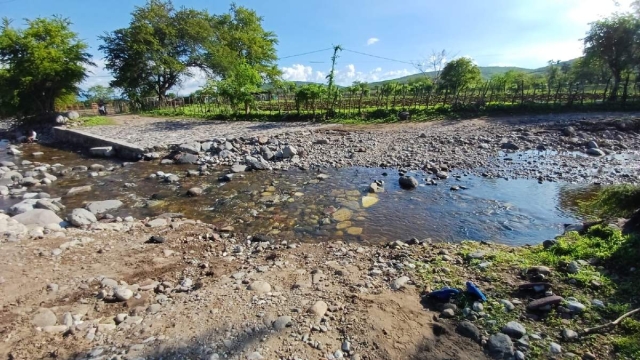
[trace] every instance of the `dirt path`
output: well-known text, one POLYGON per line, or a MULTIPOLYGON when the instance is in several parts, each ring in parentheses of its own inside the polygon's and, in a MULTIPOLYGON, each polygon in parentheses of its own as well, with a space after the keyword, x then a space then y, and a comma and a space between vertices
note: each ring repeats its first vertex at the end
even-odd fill
POLYGON ((404 274, 393 266, 407 262, 395 259, 394 253, 385 249, 338 243, 315 244, 246 243, 203 224, 193 225, 180 223, 180 230, 156 231, 140 226, 126 233, 96 232, 68 229, 66 238, 47 238, 37 241, 4 244, 0 257, 0 270, 5 280, 1 286, 0 357, 12 359, 64 359, 113 357, 117 358, 212 359, 224 358, 253 359, 312 359, 344 356, 353 359, 479 359, 480 346, 459 336, 446 325, 436 322, 437 316, 422 307, 418 289, 410 282, 399 291, 390 289, 390 281, 404 274), (110 301, 112 281, 133 290, 134 295, 127 301, 110 301), (80 239, 80 244, 67 248, 58 256, 51 252, 71 239, 80 239), (166 240, 163 244, 145 244, 151 235, 162 234, 166 240))

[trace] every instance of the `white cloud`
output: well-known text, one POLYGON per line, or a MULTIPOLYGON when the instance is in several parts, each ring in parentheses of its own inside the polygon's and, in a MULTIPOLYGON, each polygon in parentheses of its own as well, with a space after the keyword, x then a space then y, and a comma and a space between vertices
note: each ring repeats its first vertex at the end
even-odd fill
POLYGON ((109 72, 104 68, 105 62, 102 58, 97 60, 94 60, 95 66, 89 66, 85 65, 85 68, 88 72, 88 78, 80 84, 80 88, 84 90, 97 85, 109 86, 109 82, 114 79, 109 72))
POLYGON ((369 46, 374 44, 380 41, 379 40, 379 39, 374 37, 367 39, 367 45, 369 46))
POLYGON ((301 64, 295 64, 290 67, 280 67, 283 74, 282 77, 284 80, 291 81, 311 81, 313 74, 313 70, 311 66, 305 66, 301 64))
POLYGON ((188 77, 184 76, 181 79, 179 84, 169 91, 175 93, 179 96, 186 96, 191 94, 197 90, 201 89, 205 85, 208 78, 206 73, 202 70, 198 68, 190 68, 191 76, 188 77))

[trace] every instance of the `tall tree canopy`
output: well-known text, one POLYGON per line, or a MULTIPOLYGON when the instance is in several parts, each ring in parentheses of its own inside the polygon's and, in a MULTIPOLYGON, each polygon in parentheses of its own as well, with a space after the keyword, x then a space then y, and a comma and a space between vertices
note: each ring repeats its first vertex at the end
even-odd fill
POLYGON ((275 63, 277 58, 274 47, 277 42, 275 35, 264 30, 261 24, 262 20, 254 11, 233 5, 229 13, 221 15, 212 15, 205 11, 186 8, 176 9, 170 0, 149 0, 145 6, 135 8, 129 27, 116 30, 99 37, 104 43, 98 48, 106 54, 106 68, 113 73, 114 79, 111 85, 123 89, 130 99, 134 100, 145 96, 154 95, 160 100, 164 99, 168 91, 178 85, 183 78, 192 75, 195 69, 200 69, 206 72, 210 77, 225 78, 237 71, 237 63, 242 62, 252 67, 265 79, 276 77, 279 73, 275 63))
POLYGON ((595 61, 599 60, 606 64, 610 71, 613 78, 613 84, 608 100, 613 101, 617 100, 618 92, 622 78, 623 71, 631 69, 638 64, 638 44, 640 40, 639 34, 640 30, 640 20, 632 15, 628 14, 621 15, 617 14, 612 17, 593 22, 590 29, 584 39, 584 53, 587 61, 595 61))
POLYGON ((0 112, 8 116, 25 116, 55 111, 55 100, 75 96, 79 91, 78 85, 87 77, 86 65, 93 65, 90 54, 86 52, 88 45, 79 39, 77 34, 70 29, 71 23, 68 19, 57 17, 51 18, 38 18, 26 21, 26 27, 22 29, 13 28, 9 19, 3 19, 0 29, 0 112))
POLYGON ((461 57, 446 64, 440 76, 440 86, 455 91, 460 91, 480 81, 481 79, 481 73, 479 67, 470 59, 465 57, 461 57))

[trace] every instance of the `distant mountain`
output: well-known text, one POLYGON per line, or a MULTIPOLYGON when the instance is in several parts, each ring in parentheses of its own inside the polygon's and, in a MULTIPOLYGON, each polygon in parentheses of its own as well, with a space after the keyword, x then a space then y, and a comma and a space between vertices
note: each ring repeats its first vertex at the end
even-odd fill
MULTIPOLYGON (((536 69, 531 69, 516 67, 488 66, 479 66, 482 78, 486 80, 497 74, 503 74, 511 70, 520 71, 535 74, 544 74, 547 70, 548 66, 541 67, 536 69)), ((435 76, 435 72, 428 72, 424 74, 421 73, 410 75, 398 78, 369 83, 370 87, 379 86, 392 81, 400 83, 407 83, 414 79, 417 79, 426 75, 431 77, 435 76)), ((560 65, 566 64, 570 65, 580 58, 578 58, 560 62, 560 65)), ((295 81, 298 87, 315 82, 310 82, 295 81)))

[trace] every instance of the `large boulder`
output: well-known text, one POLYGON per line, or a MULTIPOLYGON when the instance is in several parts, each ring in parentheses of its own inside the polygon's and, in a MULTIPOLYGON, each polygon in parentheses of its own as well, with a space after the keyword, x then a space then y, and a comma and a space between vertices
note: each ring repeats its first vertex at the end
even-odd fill
POLYGON ((67 118, 71 120, 75 120, 79 118, 80 116, 78 112, 74 111, 70 111, 63 114, 66 118, 67 118))
POLYGON ((26 226, 4 214, 0 214, 0 239, 18 240, 21 237, 27 234, 28 230, 26 226))
POLYGON ((95 215, 104 214, 112 210, 115 210, 121 207, 124 204, 118 200, 106 200, 103 201, 90 202, 86 204, 85 208, 95 215))
POLYGON ((36 203, 37 203, 37 199, 26 199, 10 207, 8 211, 10 214, 15 215, 21 214, 33 210, 36 203))
POLYGON ((256 170, 271 170, 271 168, 270 164, 259 155, 256 155, 256 157, 250 156, 247 155, 245 158, 245 162, 251 169, 256 170))
POLYGON ((179 151, 191 154, 198 155, 201 150, 201 144, 198 142, 192 142, 188 143, 184 143, 179 146, 179 151))
POLYGON ((399 184, 401 188, 408 190, 414 189, 419 186, 418 185, 418 181, 413 177, 409 176, 403 176, 399 178, 399 184))
POLYGON ((93 223, 98 222, 96 216, 89 211, 85 209, 80 208, 76 208, 68 215, 68 219, 71 224, 78 227, 87 226, 93 223))
POLYGON ((286 145, 282 150, 282 156, 285 158, 291 158, 298 153, 295 147, 294 147, 290 145, 286 145))
POLYGON ((179 164, 193 164, 197 162, 198 160, 198 156, 194 154, 188 153, 179 153, 175 158, 175 162, 179 164))
POLYGON ((487 350, 490 356, 494 359, 499 359, 510 360, 513 358, 514 352, 513 342, 511 340, 506 334, 499 333, 491 336, 487 343, 487 350))
POLYGON ((34 209, 18 215, 12 217, 12 219, 24 225, 33 225, 44 226, 52 224, 60 224, 64 221, 57 215, 53 211, 45 209, 34 209))

